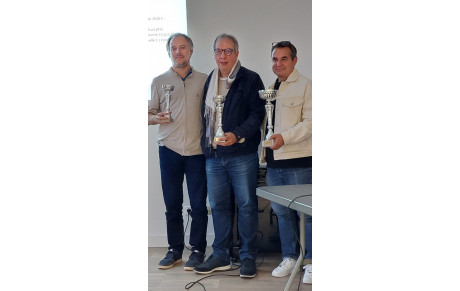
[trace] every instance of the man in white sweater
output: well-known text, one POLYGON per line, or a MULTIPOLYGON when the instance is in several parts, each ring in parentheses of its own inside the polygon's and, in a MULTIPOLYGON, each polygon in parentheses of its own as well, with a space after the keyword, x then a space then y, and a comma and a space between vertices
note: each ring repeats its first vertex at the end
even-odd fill
MULTIPOLYGON (((297 61, 297 51, 294 45, 288 41, 283 41, 274 45, 272 49, 272 69, 278 79, 269 88, 277 90, 276 100, 272 102, 275 106, 273 117, 274 134, 269 138, 274 141, 271 146, 263 148, 261 162, 267 162, 267 171, 266 182, 268 186, 303 184, 312 184, 312 82, 295 68, 297 61)), ((297 222, 297 212, 279 204, 271 202, 272 208, 278 217, 278 221, 283 259, 279 266, 271 272, 273 277, 284 277, 291 274, 299 254, 299 246, 296 235, 298 231, 297 222)), ((303 283, 312 284, 312 217, 306 214, 305 245, 305 251, 301 250, 307 262, 303 279, 303 283)))

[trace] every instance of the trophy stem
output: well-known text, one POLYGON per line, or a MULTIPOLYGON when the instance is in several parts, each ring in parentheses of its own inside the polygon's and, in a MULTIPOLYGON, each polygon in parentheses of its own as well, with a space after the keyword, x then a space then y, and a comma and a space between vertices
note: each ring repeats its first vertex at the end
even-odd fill
MULTIPOLYGON (((166 105, 166 112, 170 112, 170 99, 171 93, 174 89, 174 86, 172 85, 163 85, 161 86, 165 93, 166 105)), ((170 122, 174 121, 170 113, 169 116, 168 117, 170 122)))
POLYGON ((260 99, 266 100, 265 111, 266 109, 267 119, 267 128, 268 130, 265 139, 262 144, 263 147, 269 147, 273 144, 273 140, 268 139, 274 134, 273 127, 273 115, 274 105, 270 101, 275 100, 277 92, 277 90, 272 89, 268 89, 266 90, 260 90, 258 91, 260 99))
POLYGON ((218 96, 213 97, 213 100, 216 104, 217 119, 217 123, 218 127, 214 138, 215 142, 219 142, 219 138, 224 137, 224 132, 222 126, 222 118, 223 108, 224 104, 223 103, 225 100, 225 96, 220 95, 216 95, 218 96))
MULTIPOLYGON (((170 93, 168 90, 165 95, 166 99, 166 111, 169 113, 170 111, 170 93)), ((171 123, 173 121, 172 114, 168 114, 170 115, 168 117, 171 123)))
POLYGON ((217 110, 218 128, 216 132, 216 135, 215 138, 217 142, 219 138, 224 136, 224 132, 222 128, 222 104, 219 104, 216 108, 217 110))
POLYGON ((273 129, 272 118, 274 106, 268 99, 266 104, 265 107, 267 114, 268 125, 267 127, 268 131, 265 140, 269 140, 270 137, 274 134, 273 129))

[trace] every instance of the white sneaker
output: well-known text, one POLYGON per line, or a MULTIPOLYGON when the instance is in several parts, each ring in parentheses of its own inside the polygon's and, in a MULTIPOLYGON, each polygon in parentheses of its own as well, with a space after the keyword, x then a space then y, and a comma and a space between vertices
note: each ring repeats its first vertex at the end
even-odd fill
POLYGON ((275 277, 284 277, 290 275, 295 266, 296 262, 297 261, 291 258, 284 258, 282 262, 279 265, 279 266, 272 271, 272 276, 275 277))
POLYGON ((305 271, 302 282, 306 284, 312 284, 312 264, 308 264, 304 266, 305 271))

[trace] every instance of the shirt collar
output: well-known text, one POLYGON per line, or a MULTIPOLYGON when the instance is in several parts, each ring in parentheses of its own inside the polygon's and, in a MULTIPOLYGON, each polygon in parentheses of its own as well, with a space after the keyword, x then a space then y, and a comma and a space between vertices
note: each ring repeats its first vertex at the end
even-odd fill
POLYGON ((190 68, 190 70, 187 75, 183 78, 182 79, 184 82, 188 76, 192 73, 192 68, 190 68))

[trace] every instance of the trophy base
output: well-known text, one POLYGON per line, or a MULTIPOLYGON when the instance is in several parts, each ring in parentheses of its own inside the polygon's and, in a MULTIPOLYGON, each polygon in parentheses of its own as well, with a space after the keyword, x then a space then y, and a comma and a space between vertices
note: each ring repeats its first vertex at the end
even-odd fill
POLYGON ((262 144, 263 147, 269 147, 273 145, 274 140, 264 140, 262 144))
POLYGON ((166 115, 164 116, 166 117, 168 122, 172 122, 173 120, 173 118, 172 118, 170 113, 169 113, 166 115))

